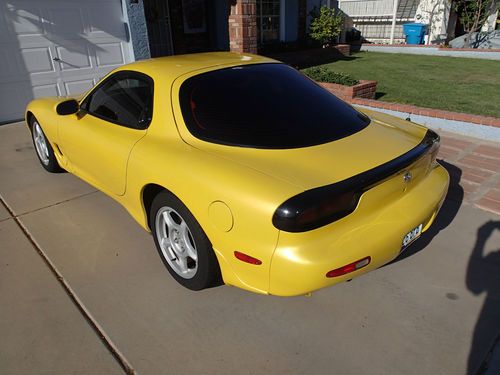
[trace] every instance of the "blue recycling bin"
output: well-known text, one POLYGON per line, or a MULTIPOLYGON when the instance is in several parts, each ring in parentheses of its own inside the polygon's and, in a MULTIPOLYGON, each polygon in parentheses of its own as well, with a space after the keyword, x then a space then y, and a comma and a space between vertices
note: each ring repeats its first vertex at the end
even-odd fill
POLYGON ((409 44, 423 44, 425 32, 426 32, 426 27, 427 25, 419 23, 409 23, 403 25, 403 33, 405 34, 406 38, 406 43, 409 44))

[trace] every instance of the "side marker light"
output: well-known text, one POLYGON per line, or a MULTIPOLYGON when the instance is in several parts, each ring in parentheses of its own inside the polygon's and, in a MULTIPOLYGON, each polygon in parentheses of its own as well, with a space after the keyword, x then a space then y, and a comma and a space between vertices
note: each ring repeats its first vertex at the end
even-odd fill
POLYGON ((341 276, 355 271, 360 269, 368 265, 371 261, 371 257, 369 256, 362 259, 344 266, 333 270, 329 271, 326 275, 328 278, 341 276))
POLYGON ((235 251, 234 254, 236 258, 244 262, 255 265, 261 265, 262 263, 262 261, 258 259, 241 252, 237 251, 235 251))

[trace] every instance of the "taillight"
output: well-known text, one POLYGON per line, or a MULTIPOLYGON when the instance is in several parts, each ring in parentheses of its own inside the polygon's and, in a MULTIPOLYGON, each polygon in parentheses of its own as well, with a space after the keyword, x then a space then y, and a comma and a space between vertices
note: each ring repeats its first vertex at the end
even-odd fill
POLYGON ((354 211, 357 205, 361 193, 352 191, 334 193, 330 192, 324 192, 312 191, 300 194, 283 203, 276 211, 273 217, 273 223, 276 228, 289 232, 300 232, 315 229, 346 216, 354 211))

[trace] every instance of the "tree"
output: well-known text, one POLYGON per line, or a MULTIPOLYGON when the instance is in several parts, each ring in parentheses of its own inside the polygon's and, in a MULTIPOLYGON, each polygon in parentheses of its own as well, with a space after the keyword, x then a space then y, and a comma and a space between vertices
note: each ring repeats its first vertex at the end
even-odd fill
POLYGON ((327 47, 331 43, 333 43, 340 33, 343 25, 343 19, 342 15, 333 9, 326 6, 322 6, 318 13, 317 9, 310 13, 313 17, 310 26, 310 32, 309 34, 311 38, 322 43, 323 47, 327 47))
POLYGON ((466 46, 470 45, 471 34, 480 30, 483 25, 489 16, 493 4, 496 0, 453 0, 453 6, 458 15, 460 21, 464 28, 464 31, 468 34, 466 40, 466 46))

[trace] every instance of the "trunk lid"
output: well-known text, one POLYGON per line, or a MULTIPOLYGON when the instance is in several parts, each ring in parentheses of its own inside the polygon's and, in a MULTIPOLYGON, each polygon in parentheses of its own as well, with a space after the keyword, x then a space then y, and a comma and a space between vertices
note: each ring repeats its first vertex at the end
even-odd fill
MULTIPOLYGON (((371 118, 371 122, 366 128, 348 137, 324 144, 310 147, 291 149, 259 149, 227 146, 203 142, 199 142, 196 146, 219 156, 295 185, 302 190, 307 190, 341 181, 386 163, 406 153, 418 145, 422 140, 426 132, 426 128, 390 116, 362 110, 371 118)), ((419 171, 426 171, 431 159, 418 162, 418 167, 414 172, 414 178, 421 174, 419 171)))

